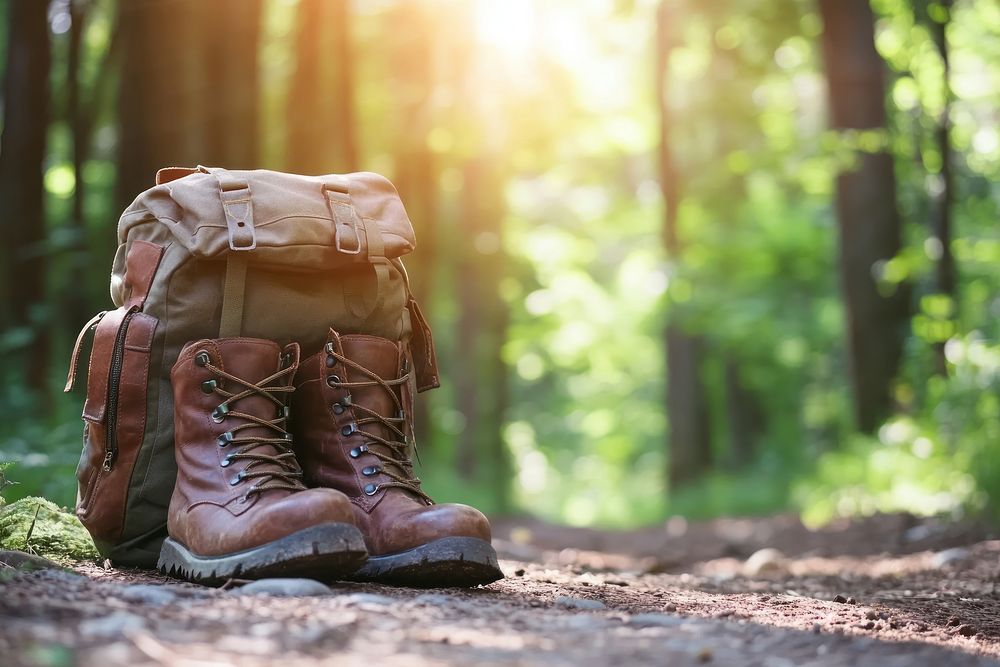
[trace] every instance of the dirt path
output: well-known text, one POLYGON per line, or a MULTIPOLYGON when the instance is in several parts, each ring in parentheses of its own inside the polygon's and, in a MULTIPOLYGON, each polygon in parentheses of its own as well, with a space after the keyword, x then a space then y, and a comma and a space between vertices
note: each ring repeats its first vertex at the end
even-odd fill
POLYGON ((675 550, 654 544, 673 528, 625 534, 565 530, 520 522, 498 524, 497 541, 507 579, 477 590, 420 590, 336 583, 329 593, 304 598, 241 594, 238 584, 221 591, 176 582, 154 575, 81 564, 74 573, 47 571, 9 576, 0 583, 0 665, 253 665, 573 665, 975 665, 1000 663, 1000 594, 994 590, 1000 568, 1000 543, 975 526, 944 526, 885 518, 876 526, 864 523, 792 539, 800 528, 780 518, 750 523, 743 540, 722 539, 733 524, 722 522, 687 527, 685 538, 667 535, 675 550), (783 548, 745 556, 762 542, 783 548), (882 539, 896 546, 881 553, 882 539))

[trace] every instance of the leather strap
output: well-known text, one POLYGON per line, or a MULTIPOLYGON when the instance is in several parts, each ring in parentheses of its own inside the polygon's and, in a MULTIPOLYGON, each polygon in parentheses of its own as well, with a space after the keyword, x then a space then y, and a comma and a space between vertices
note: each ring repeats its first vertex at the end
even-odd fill
POLYGON ((343 176, 328 175, 323 177, 324 181, 322 187, 335 228, 335 247, 339 253, 354 255, 361 253, 361 243, 360 230, 363 224, 352 203, 347 178, 343 176))
POLYGON ((365 287, 361 285, 361 291, 357 292, 349 287, 351 282, 345 290, 345 299, 348 310, 355 316, 366 322, 383 307, 389 288, 389 269, 390 263, 384 254, 384 241, 376 221, 367 218, 362 221, 365 234, 369 261, 376 273, 375 299, 371 304, 367 304, 364 297, 365 287))
POLYGON ((227 256, 226 272, 219 334, 221 338, 240 336, 244 312, 245 288, 248 260, 244 252, 256 249, 256 237, 254 224, 252 198, 248 180, 243 177, 221 168, 211 168, 199 166, 199 171, 214 175, 219 182, 220 194, 228 230, 230 252, 227 256))
POLYGON ((165 249, 156 243, 140 240, 136 240, 131 243, 126 258, 126 272, 124 278, 125 293, 129 295, 123 304, 127 307, 136 306, 141 310, 147 297, 165 249))
POLYGON ((90 331, 94 330, 99 323, 108 311, 101 311, 90 319, 81 329, 72 348, 71 358, 67 376, 67 381, 63 390, 65 392, 70 392, 74 386, 77 374, 79 359, 79 355, 85 335, 90 331))
POLYGON ((155 177, 155 185, 161 185, 176 180, 200 171, 200 168, 178 167, 166 167, 158 170, 155 177))
POLYGON ((440 383, 435 350, 431 330, 425 317, 415 299, 411 296, 407 304, 410 316, 412 333, 410 342, 418 393, 440 387, 440 383))
POLYGON ((220 338, 236 337, 241 334, 244 309, 244 298, 248 259, 244 253, 229 253, 227 260, 219 334, 220 338))

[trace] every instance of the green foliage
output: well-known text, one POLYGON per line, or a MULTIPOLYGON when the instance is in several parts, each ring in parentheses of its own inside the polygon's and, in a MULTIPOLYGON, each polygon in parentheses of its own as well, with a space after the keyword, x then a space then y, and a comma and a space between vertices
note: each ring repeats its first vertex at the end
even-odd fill
POLYGON ((96 559, 99 555, 88 533, 76 517, 49 501, 39 497, 27 497, 0 507, 0 548, 23 551, 49 558, 68 560, 96 559))
MULTIPOLYGON (((994 117, 1000 104, 1000 11, 996 3, 957 0, 949 11, 939 2, 876 0, 876 47, 888 65, 886 130, 827 131, 824 70, 818 42, 823 26, 811 0, 712 3, 670 2, 677 9, 666 91, 653 86, 657 2, 599 3, 553 0, 542 3, 453 3, 450 24, 419 2, 354 3, 356 133, 365 168, 385 172, 401 186, 421 244, 410 266, 414 285, 433 284, 429 301, 446 387, 430 394, 429 437, 421 446, 427 489, 441 501, 468 501, 490 511, 524 510, 575 524, 637 525, 677 514, 701 517, 799 508, 812 524, 844 514, 903 509, 925 513, 1000 510, 998 361, 1000 346, 1000 137, 994 117), (852 426, 833 202, 837 173, 866 153, 887 150, 895 160, 899 206, 906 224, 904 249, 871 269, 879 289, 890 294, 905 282, 916 288, 905 362, 895 390, 896 412, 874 436, 858 436, 852 426), (708 360, 701 369, 713 428, 713 471, 683 489, 668 489, 663 334, 667 321, 705 339, 708 360), (499 339, 500 368, 481 370, 484 383, 504 386, 508 404, 484 406, 491 417, 502 412, 502 452, 491 452, 483 433, 478 469, 470 476, 459 472, 459 440, 476 426, 461 411, 456 379, 467 360, 457 353, 462 311, 458 287, 462 262, 477 266, 485 300, 504 307, 503 331, 481 331, 480 341, 499 339), (959 271, 956 294, 936 294, 932 277, 943 248, 927 231, 943 184, 937 125, 951 104, 953 254, 959 271), (668 141, 679 176, 679 254, 669 257, 663 250, 664 199, 659 184, 657 94, 663 94, 669 114, 668 141), (485 188, 495 229, 471 225, 462 198, 473 157, 496 167, 485 188), (750 453, 737 452, 729 367, 738 368, 743 397, 760 421, 750 453), (415 169, 433 169, 429 202, 412 198, 415 169), (951 69, 949 81, 932 35, 946 21, 951 69), (947 356, 947 376, 937 374, 941 348, 947 356)), ((49 299, 35 314, 55 332, 48 373, 55 388, 77 326, 63 315, 76 266, 89 266, 83 291, 93 311, 107 306, 107 272, 114 249, 116 162, 114 104, 98 109, 92 152, 83 169, 86 224, 81 232, 67 222, 75 188, 69 127, 60 113, 53 118, 45 175, 48 240, 38 251, 50 258, 49 299)), ((81 396, 42 398, 24 389, 30 369, 20 358, 35 334, 30 326, 0 331, 0 354, 18 363, 2 369, 0 461, 14 461, 17 485, 2 489, 8 501, 39 494, 68 506, 74 499, 81 396)), ((294 69, 295 2, 267 2, 262 51, 264 165, 282 169, 290 76, 294 69)), ((97 2, 84 35, 84 89, 92 92, 112 31, 113 3, 97 2)), ((65 44, 58 37, 53 90, 65 88, 65 44)))

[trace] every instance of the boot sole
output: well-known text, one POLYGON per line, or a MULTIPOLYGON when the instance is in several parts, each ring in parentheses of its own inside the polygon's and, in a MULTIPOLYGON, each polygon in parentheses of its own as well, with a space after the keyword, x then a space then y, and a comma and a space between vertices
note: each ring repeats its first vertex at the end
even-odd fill
POLYGON ((466 537, 447 537, 398 553, 379 556, 370 556, 365 564, 349 578, 355 581, 368 581, 420 588, 443 587, 470 587, 493 582, 503 578, 497 559, 497 554, 491 545, 482 539, 466 537))
POLYGON ((304 577, 329 581, 344 577, 357 569, 368 558, 363 536, 355 525, 344 523, 325 523, 305 529, 252 549, 216 557, 198 556, 173 539, 166 538, 156 568, 166 575, 208 585, 218 584, 232 578, 255 579, 270 577, 304 577))

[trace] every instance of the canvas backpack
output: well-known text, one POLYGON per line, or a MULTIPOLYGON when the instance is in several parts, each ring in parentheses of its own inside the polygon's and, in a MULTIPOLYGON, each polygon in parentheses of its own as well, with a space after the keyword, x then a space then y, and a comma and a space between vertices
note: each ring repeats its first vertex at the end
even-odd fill
POLYGON ((331 326, 340 333, 362 333, 405 342, 417 392, 439 385, 430 329, 411 295, 401 257, 415 249, 414 232, 396 190, 387 179, 372 173, 309 177, 262 170, 240 171, 200 167, 161 169, 154 187, 141 194, 122 214, 118 227, 118 248, 111 273, 111 297, 116 309, 100 313, 84 326, 74 347, 66 390, 73 386, 82 339, 93 330, 84 409, 83 453, 76 473, 79 486, 76 512, 102 554, 118 564, 153 568, 166 532, 167 510, 176 475, 173 435, 173 395, 169 374, 183 345, 195 339, 238 336, 272 339, 282 345, 296 340, 306 355, 320 350, 331 326))

